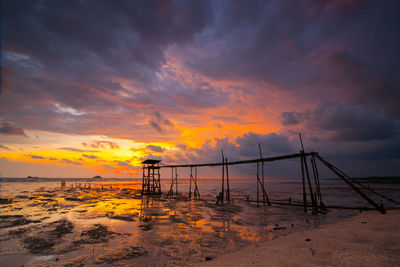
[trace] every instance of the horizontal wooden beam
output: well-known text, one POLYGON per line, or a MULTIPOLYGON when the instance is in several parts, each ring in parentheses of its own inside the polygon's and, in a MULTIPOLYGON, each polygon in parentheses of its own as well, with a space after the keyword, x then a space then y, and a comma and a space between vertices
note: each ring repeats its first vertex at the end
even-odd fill
MULTIPOLYGON (((302 156, 308 156, 315 155, 318 153, 316 152, 310 152, 308 153, 299 153, 293 154, 274 157, 261 158, 248 160, 237 161, 233 161, 225 163, 225 165, 234 165, 247 164, 261 162, 269 162, 283 160, 301 157, 302 156)), ((161 165, 160 168, 164 168, 183 167, 206 167, 221 166, 223 165, 222 161, 217 163, 193 164, 168 165, 161 165)))

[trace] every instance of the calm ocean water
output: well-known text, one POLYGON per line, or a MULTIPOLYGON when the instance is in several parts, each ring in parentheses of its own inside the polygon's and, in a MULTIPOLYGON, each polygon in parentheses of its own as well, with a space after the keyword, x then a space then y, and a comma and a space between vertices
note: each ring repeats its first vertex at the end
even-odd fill
MULTIPOLYGON (((55 188, 59 187, 62 180, 65 180, 68 186, 79 184, 87 184, 98 185, 103 184, 112 185, 114 184, 120 188, 130 188, 141 189, 141 178, 120 178, 96 180, 85 178, 42 178, 29 180, 25 178, 2 178, 0 181, 0 198, 10 197, 23 191, 32 191, 41 188, 55 188)), ((327 179, 321 181, 321 188, 323 201, 327 205, 335 205, 355 207, 370 207, 369 204, 340 179, 327 179)), ((265 186, 268 196, 272 199, 281 200, 285 200, 289 199, 302 201, 302 185, 301 180, 273 179, 265 178, 265 186)), ((255 179, 230 179, 230 186, 231 192, 236 200, 244 199, 248 196, 255 199, 257 190, 255 179)), ((198 185, 201 195, 209 197, 217 195, 221 190, 221 179, 198 179, 198 185)), ((396 199, 400 199, 400 184, 381 183, 373 183, 369 184, 364 184, 381 193, 389 197, 396 199)), ((188 194, 189 189, 189 179, 183 178, 178 179, 178 189, 180 193, 188 194)), ((368 192, 365 193, 377 202, 382 204, 386 207, 395 207, 393 203, 368 192)), ((170 187, 170 178, 161 179, 162 192, 167 193, 170 187)))

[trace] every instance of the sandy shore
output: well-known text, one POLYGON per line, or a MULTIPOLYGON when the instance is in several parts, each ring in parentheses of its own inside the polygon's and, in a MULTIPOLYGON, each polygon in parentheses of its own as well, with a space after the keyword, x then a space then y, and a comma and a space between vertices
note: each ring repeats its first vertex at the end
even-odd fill
POLYGON ((213 260, 200 264, 199 266, 308 266, 400 266, 400 210, 390 210, 387 214, 383 215, 375 211, 365 212, 357 216, 344 221, 329 225, 326 225, 318 229, 297 233, 261 244, 257 246, 248 247, 238 252, 230 254, 223 255, 213 260))

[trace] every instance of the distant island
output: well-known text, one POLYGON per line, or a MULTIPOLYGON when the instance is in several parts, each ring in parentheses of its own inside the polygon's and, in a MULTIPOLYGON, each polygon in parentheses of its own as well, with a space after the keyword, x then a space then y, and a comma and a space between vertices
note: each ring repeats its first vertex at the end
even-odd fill
POLYGON ((28 179, 37 179, 40 177, 34 176, 35 177, 31 176, 25 177, 28 179))
POLYGON ((92 178, 94 179, 102 179, 102 177, 98 175, 97 175, 92 178))

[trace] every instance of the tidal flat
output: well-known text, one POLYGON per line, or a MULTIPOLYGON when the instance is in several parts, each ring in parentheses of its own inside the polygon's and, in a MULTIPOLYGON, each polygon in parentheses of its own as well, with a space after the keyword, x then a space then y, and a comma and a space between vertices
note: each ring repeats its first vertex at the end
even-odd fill
POLYGON ((359 212, 351 210, 334 210, 326 214, 313 215, 304 213, 302 208, 274 205, 257 207, 256 203, 247 201, 248 197, 252 198, 253 190, 232 190, 232 203, 217 207, 215 198, 216 190, 205 190, 199 200, 189 199, 187 193, 181 193, 167 198, 166 193, 159 196, 142 197, 139 182, 91 182, 79 187, 77 183, 71 183, 63 188, 58 185, 39 182, 23 187, 11 184, 6 191, 2 189, 0 209, 0 266, 104 266, 108 265, 135 266, 158 266, 187 265, 215 259, 219 255, 237 251, 247 246, 257 244, 296 232, 316 228, 321 225, 350 217, 359 212))

